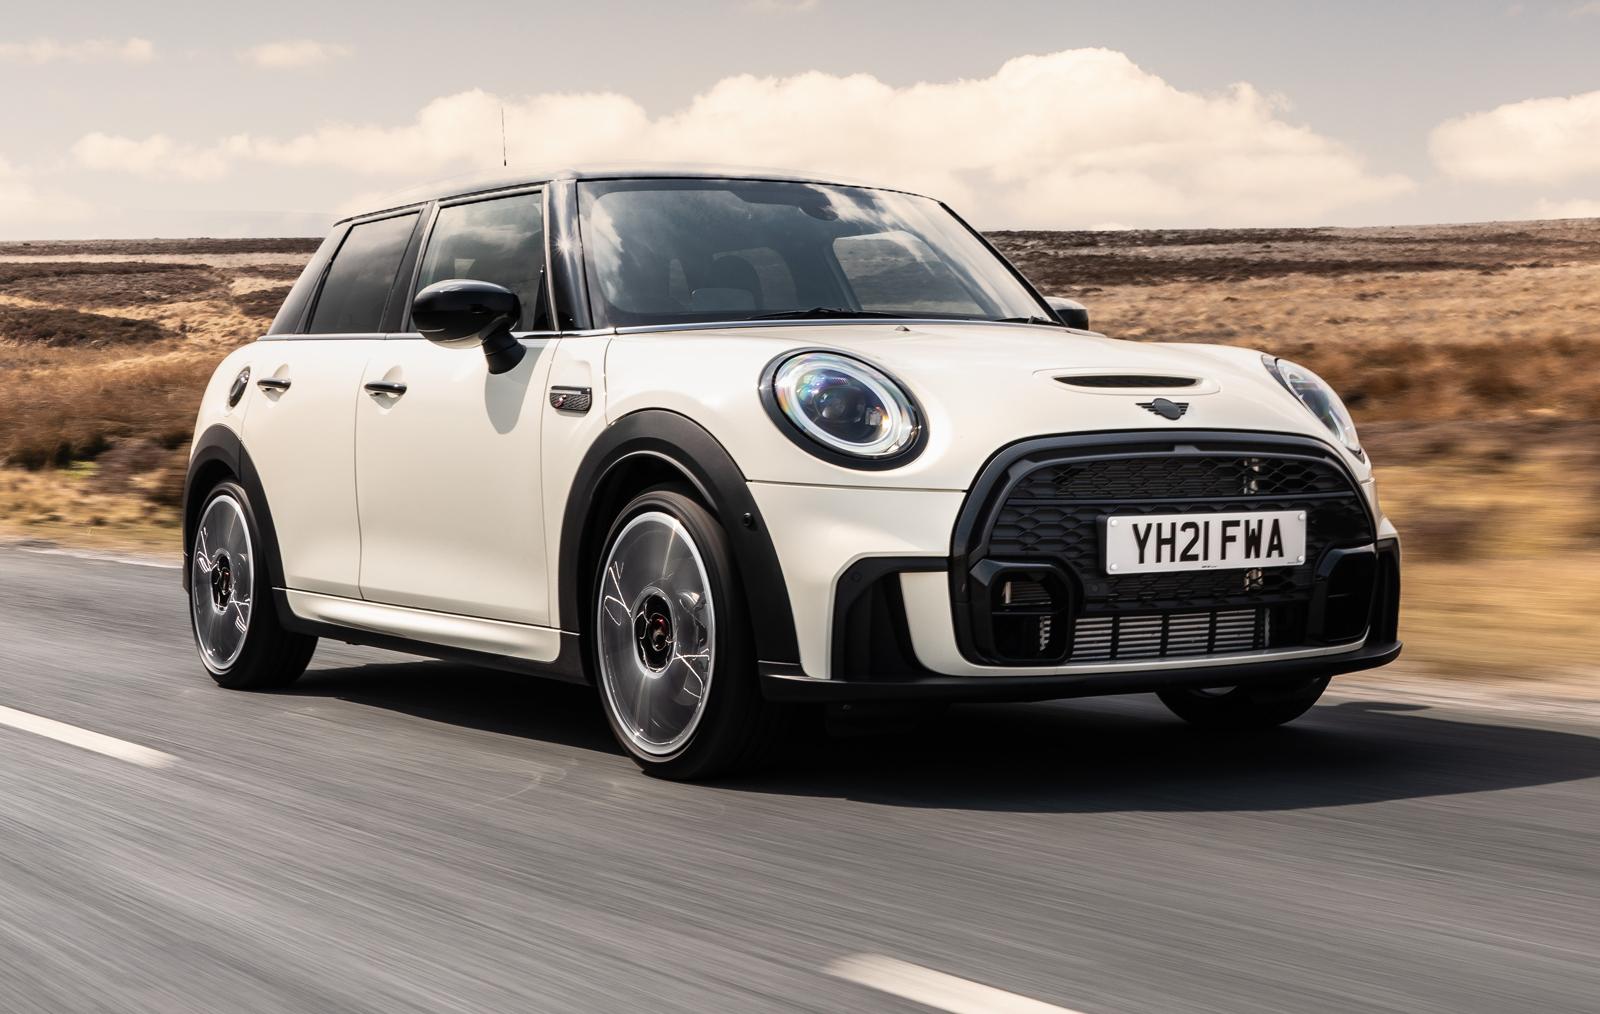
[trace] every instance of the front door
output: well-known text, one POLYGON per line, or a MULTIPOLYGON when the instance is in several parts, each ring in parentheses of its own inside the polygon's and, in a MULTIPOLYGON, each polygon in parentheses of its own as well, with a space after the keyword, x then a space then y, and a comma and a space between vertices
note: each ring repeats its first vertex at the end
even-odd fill
POLYGON ((376 346, 368 362, 355 415, 357 492, 362 540, 360 579, 362 597, 376 602, 535 625, 549 624, 550 608, 540 480, 540 428, 553 338, 546 323, 542 192, 532 192, 440 206, 422 253, 415 289, 453 277, 503 284, 520 296, 524 313, 518 332, 528 352, 514 370, 491 376, 481 350, 440 348, 413 332, 395 333, 376 346))

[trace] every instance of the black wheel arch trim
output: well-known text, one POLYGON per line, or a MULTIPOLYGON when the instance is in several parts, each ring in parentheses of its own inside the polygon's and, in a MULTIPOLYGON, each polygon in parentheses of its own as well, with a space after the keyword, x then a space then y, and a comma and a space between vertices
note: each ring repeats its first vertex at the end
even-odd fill
MULTIPOLYGON (((200 508, 211 484, 197 481, 203 476, 220 469, 243 488, 251 501, 251 509, 263 544, 258 551, 258 559, 265 563, 270 588, 283 588, 284 581, 278 542, 269 504, 258 473, 237 432, 223 423, 211 426, 195 439, 186 477, 183 498, 183 556, 182 581, 185 591, 189 590, 191 548, 200 508)), ((286 621, 291 618, 284 609, 280 609, 280 619, 286 621)))
POLYGON ((644 409, 622 417, 608 426, 585 454, 569 487, 563 518, 558 567, 558 598, 561 627, 564 633, 583 634, 590 578, 583 563, 595 560, 611 519, 597 516, 594 507, 616 470, 643 456, 663 461, 682 475, 723 525, 731 545, 749 613, 757 658, 779 664, 795 664, 799 660, 798 643, 788 591, 776 551, 746 478, 729 453, 711 433, 685 415, 662 409, 644 409))

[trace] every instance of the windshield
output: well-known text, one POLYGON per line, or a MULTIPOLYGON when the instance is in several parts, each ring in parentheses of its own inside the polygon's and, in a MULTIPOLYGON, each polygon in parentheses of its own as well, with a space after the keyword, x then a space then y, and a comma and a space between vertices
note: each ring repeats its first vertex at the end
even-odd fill
POLYGON ((594 315, 600 327, 816 317, 936 318, 990 320, 1048 317, 1049 311, 981 240, 937 202, 913 195, 853 187, 743 180, 649 179, 583 182, 579 186, 580 213, 594 315))

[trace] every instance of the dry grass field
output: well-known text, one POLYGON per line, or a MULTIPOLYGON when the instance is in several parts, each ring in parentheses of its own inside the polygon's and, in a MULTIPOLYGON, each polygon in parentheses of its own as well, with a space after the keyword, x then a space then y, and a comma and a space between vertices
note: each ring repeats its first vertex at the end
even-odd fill
MULTIPOLYGON (((1600 672, 1600 358, 1600 220, 1450 227, 997 234, 992 238, 1046 291, 1084 300, 1096 327, 1121 338, 1242 344, 1297 358, 1337 385, 1350 403, 1379 467, 1380 493, 1404 535, 1407 560, 1404 629, 1409 657, 1448 675, 1585 678, 1600 672)), ((0 244, 0 537, 50 540, 77 545, 173 551, 185 455, 199 392, 215 361, 262 330, 316 241, 292 239, 0 244)))

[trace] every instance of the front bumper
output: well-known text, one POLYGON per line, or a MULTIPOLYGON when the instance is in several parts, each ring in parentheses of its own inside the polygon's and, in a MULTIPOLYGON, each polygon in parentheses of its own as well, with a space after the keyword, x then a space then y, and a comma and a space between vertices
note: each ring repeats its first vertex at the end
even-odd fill
POLYGON ((873 701, 1022 702, 1152 692, 1173 688, 1301 682, 1384 666, 1399 657, 1402 643, 1391 639, 1377 643, 1368 642, 1349 652, 1308 658, 1257 661, 1244 665, 1206 665, 1171 669, 1075 675, 981 677, 955 677, 930 674, 903 679, 813 679, 802 674, 797 668, 765 664, 759 673, 763 695, 774 701, 819 703, 873 701))
POLYGON ((1177 433, 1160 442, 1141 432, 1028 442, 996 458, 967 495, 928 490, 752 486, 763 509, 789 586, 800 649, 799 663, 762 661, 758 669, 766 695, 782 700, 1034 700, 1158 690, 1168 687, 1304 680, 1380 666, 1398 657, 1399 545, 1367 489, 1311 440, 1289 436, 1177 433), (1227 577, 1200 575, 1180 588, 1118 586, 1118 579, 1094 578, 1094 546, 1074 545, 1068 535, 1094 531, 1093 520, 1113 510, 1173 509, 1171 495, 1157 490, 1190 461, 1248 457, 1250 487, 1215 490, 1217 470, 1199 472, 1211 493, 1187 496, 1177 510, 1302 509, 1312 513, 1312 563, 1234 590, 1227 577), (1095 638, 1043 653, 1046 627, 1041 625, 1037 659, 992 650, 995 638, 973 637, 979 599, 967 577, 981 575, 984 559, 998 559, 1006 571, 1054 560, 1074 590, 1060 616, 1073 626, 1088 612, 1113 646, 1095 653, 1095 638), (994 521, 1007 489, 1051 461, 1119 461, 1154 457, 1175 462, 1124 486, 1131 491, 1078 503, 1074 489, 1046 493, 1044 523, 1032 543, 1018 543, 1019 524, 994 521), (1268 485, 1276 459, 1299 471, 1296 482, 1324 484, 1296 495, 1268 485), (1257 616, 1253 636, 1239 638, 1239 610, 1257 616), (1197 648, 1194 638, 1209 612, 1212 644, 1197 648), (1160 652, 1139 649, 1152 644, 1159 624, 1160 652))
MULTIPOLYGON (((957 676, 928 667, 926 655, 940 656, 936 649, 913 636, 906 609, 909 600, 899 595, 907 577, 945 576, 944 561, 884 558, 861 561, 847 571, 840 583, 845 588, 836 599, 832 679, 817 679, 798 666, 764 662, 758 668, 763 693, 770 700, 826 702, 935 700, 946 701, 1032 701, 1149 692, 1173 688, 1304 682, 1383 666, 1399 657, 1400 550, 1397 539, 1385 538, 1371 547, 1378 561, 1365 632, 1356 643, 1307 647, 1238 657, 1206 657, 1063 667, 1051 670, 986 667, 957 676)), ((938 629, 938 616, 922 626, 938 629)))

